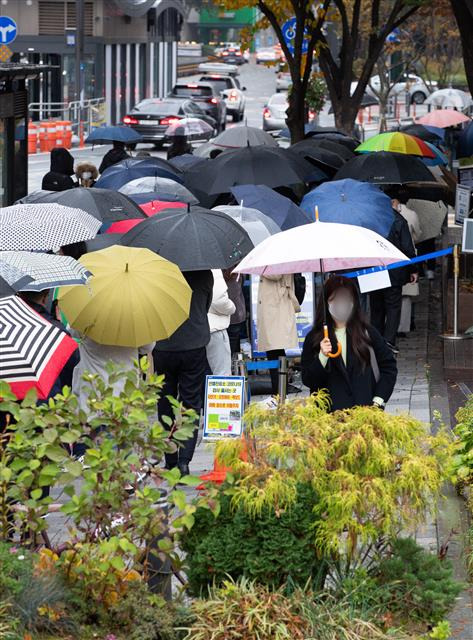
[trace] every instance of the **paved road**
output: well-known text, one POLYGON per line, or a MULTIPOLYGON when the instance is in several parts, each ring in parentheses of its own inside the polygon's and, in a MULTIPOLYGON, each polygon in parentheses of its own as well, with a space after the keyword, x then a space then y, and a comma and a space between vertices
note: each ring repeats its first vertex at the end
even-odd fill
MULTIPOLYGON (((246 96, 247 100, 246 107, 246 117, 244 123, 234 124, 229 120, 227 127, 240 126, 245 123, 252 126, 262 127, 262 113, 265 102, 275 92, 275 70, 249 63, 241 68, 240 80, 242 85, 247 87, 246 96)), ((49 153, 41 153, 29 157, 29 192, 40 189, 43 175, 49 170, 49 153)), ((101 159, 110 147, 100 145, 93 149, 89 146, 84 149, 73 149, 72 152, 77 161, 90 161, 99 166, 101 159)), ((165 152, 154 150, 152 146, 143 144, 137 147, 150 151, 153 155, 165 157, 165 152)), ((197 79, 193 77, 188 79, 197 79)))

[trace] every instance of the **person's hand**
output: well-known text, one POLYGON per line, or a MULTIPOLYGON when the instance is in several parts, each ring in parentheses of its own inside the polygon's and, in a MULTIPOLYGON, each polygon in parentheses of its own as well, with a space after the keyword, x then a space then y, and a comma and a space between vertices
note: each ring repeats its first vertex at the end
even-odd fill
POLYGON ((416 271, 415 273, 411 273, 410 278, 410 283, 414 283, 418 282, 419 276, 419 275, 416 271))
POLYGON ((320 351, 324 356, 328 357, 329 353, 331 353, 332 349, 332 344, 329 338, 324 338, 320 343, 320 351))

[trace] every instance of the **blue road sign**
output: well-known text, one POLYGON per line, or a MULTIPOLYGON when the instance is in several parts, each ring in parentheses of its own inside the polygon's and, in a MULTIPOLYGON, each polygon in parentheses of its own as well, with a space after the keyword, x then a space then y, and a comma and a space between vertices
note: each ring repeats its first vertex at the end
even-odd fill
MULTIPOLYGON (((287 20, 282 27, 282 33, 289 51, 293 54, 295 50, 295 39, 297 26, 296 23, 296 18, 292 18, 287 20)), ((307 27, 305 27, 304 32, 304 36, 302 44, 302 52, 303 54, 307 53, 308 49, 309 39, 309 35, 307 27)))
POLYGON ((0 16, 0 45, 7 45, 14 41, 17 36, 17 25, 15 21, 11 18, 7 16, 0 16))

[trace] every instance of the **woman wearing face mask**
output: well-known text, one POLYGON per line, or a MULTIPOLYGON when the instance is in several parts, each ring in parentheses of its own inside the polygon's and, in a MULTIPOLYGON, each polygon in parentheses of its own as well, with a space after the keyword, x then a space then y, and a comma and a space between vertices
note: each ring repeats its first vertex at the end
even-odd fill
POLYGON ((316 323, 305 339, 302 356, 302 380, 312 393, 325 388, 330 394, 332 410, 346 409, 359 405, 375 405, 383 409, 393 392, 397 375, 396 361, 391 350, 379 332, 367 323, 360 305, 358 291, 353 280, 342 276, 331 276, 324 286, 325 301, 320 296, 316 318, 316 323), (324 337, 323 308, 326 300, 328 307, 327 321, 328 337, 324 337), (335 358, 330 358, 329 354, 336 352, 339 344, 342 352, 335 358))

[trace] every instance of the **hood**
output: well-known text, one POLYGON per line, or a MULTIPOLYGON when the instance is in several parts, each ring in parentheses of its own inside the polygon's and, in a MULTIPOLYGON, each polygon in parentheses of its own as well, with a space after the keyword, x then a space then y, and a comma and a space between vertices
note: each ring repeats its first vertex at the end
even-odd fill
POLYGON ((80 178, 84 172, 90 172, 92 179, 96 180, 98 176, 98 171, 95 165, 91 163, 86 162, 82 162, 77 165, 75 171, 76 178, 80 178))
POLYGON ((63 148, 56 148, 51 151, 51 172, 59 173, 65 175, 70 176, 74 174, 74 159, 67 149, 63 148))

